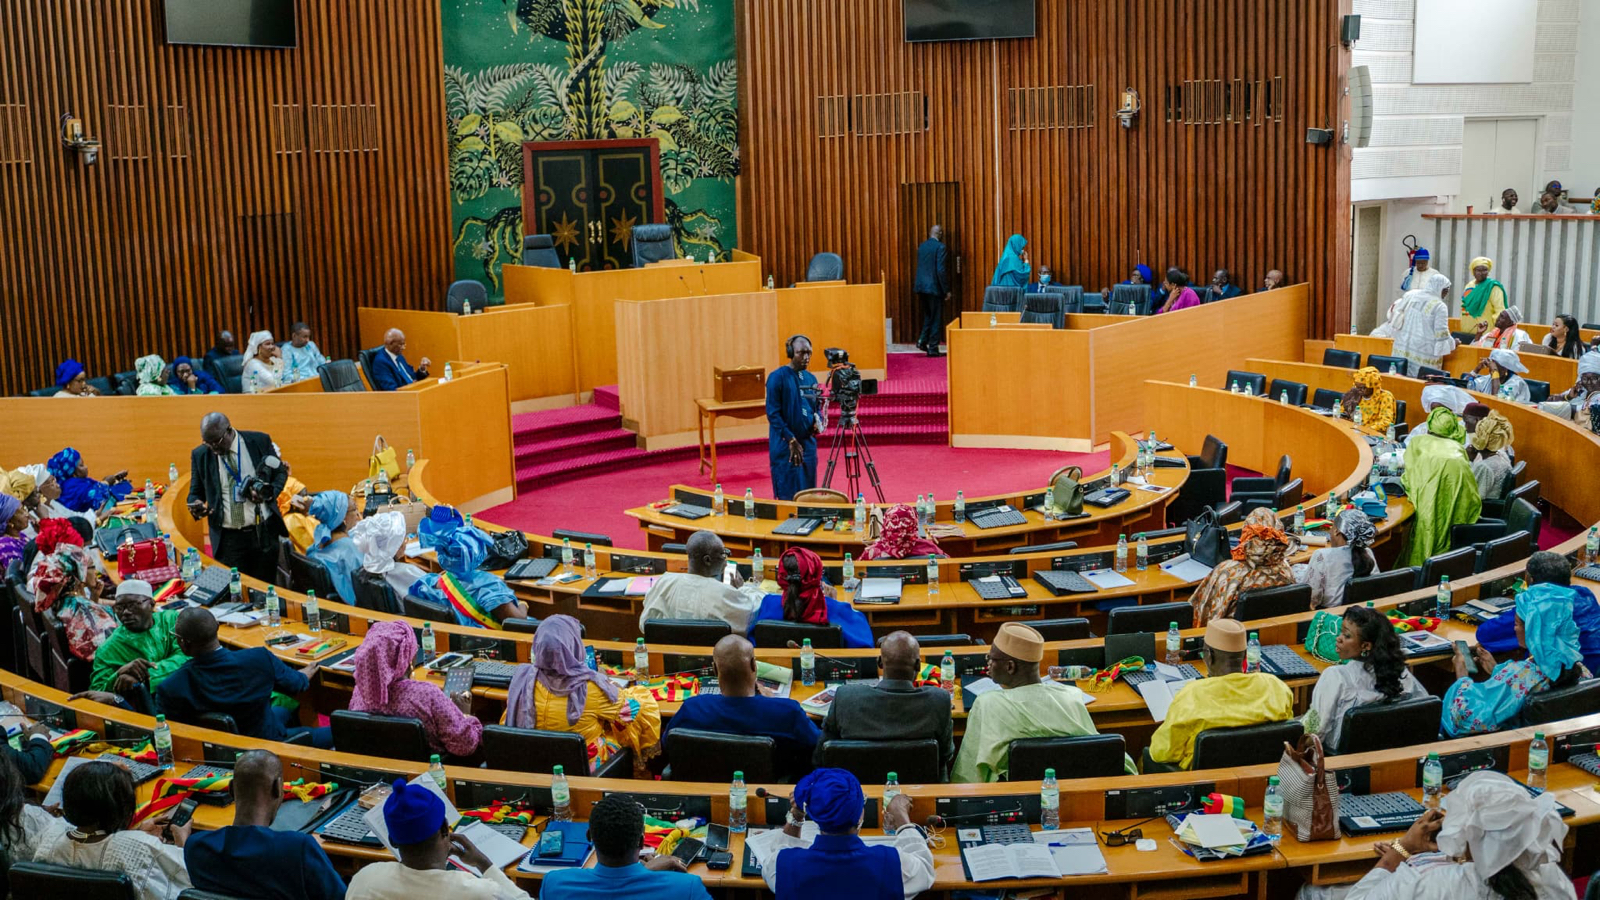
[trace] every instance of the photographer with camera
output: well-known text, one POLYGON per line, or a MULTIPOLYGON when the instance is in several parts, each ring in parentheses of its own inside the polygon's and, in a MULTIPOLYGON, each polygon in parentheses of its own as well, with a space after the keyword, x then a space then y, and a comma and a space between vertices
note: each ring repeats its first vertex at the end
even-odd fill
POLYGON ((219 563, 263 581, 272 582, 276 565, 277 539, 287 533, 275 501, 288 479, 288 467, 279 459, 273 440, 265 433, 236 431, 226 416, 214 411, 203 418, 201 430, 202 444, 192 450, 188 507, 195 519, 208 518, 212 555, 219 563))
POLYGON ((820 397, 817 379, 808 370, 813 351, 811 341, 803 335, 795 335, 786 342, 785 348, 790 364, 775 371, 768 378, 766 389, 766 413, 769 424, 769 453, 775 499, 783 501, 792 500, 796 493, 816 485, 817 465, 817 435, 823 432, 825 423, 820 413, 820 397))

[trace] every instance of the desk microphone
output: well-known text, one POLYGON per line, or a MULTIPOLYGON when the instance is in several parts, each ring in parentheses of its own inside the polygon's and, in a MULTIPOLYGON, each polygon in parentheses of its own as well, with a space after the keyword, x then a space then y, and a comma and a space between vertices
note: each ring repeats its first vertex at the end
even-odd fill
POLYGON ((758 798, 765 799, 775 799, 793 803, 791 798, 773 794, 764 787, 758 786, 755 791, 758 798))
POLYGON ((927 827, 944 827, 951 822, 975 819, 986 819, 992 816, 1005 816, 1013 814, 1026 816, 1025 811, 1020 804, 1012 809, 989 810, 981 812, 948 816, 930 815, 925 820, 927 827))
MULTIPOLYGON (((861 671, 859 667, 861 661, 857 660, 849 660, 833 657, 813 651, 815 658, 826 660, 834 664, 838 667, 847 669, 853 673, 859 675, 861 671)), ((787 649, 802 649, 792 640, 786 642, 787 649)))
MULTIPOLYGON (((338 777, 336 782, 358 785, 369 787, 391 783, 387 781, 365 781, 351 777, 338 777)), ((316 777, 320 780, 325 777, 319 768, 307 766, 297 762, 290 762, 291 767, 305 771, 315 773, 316 777)), ((396 778, 405 778, 404 773, 395 773, 396 778)))
POLYGON ((677 276, 685 288, 686 292, 691 295, 695 295, 693 291, 688 285, 684 276, 681 273, 677 276))

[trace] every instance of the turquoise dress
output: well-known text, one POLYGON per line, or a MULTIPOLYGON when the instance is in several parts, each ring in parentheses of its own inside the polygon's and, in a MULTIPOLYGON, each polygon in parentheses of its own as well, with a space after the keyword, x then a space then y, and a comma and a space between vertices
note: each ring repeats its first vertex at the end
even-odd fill
POLYGON ((341 601, 354 606, 355 598, 352 581, 354 572, 362 567, 362 555, 350 538, 344 537, 330 542, 320 547, 308 549, 306 554, 307 558, 323 566, 330 576, 341 601))
POLYGON ((1475 682, 1469 678, 1458 679, 1448 690, 1444 698, 1443 730, 1450 738, 1495 731, 1505 726, 1518 716, 1527 697, 1535 692, 1547 689, 1551 683, 1532 660, 1504 662, 1496 666, 1489 680, 1475 682))

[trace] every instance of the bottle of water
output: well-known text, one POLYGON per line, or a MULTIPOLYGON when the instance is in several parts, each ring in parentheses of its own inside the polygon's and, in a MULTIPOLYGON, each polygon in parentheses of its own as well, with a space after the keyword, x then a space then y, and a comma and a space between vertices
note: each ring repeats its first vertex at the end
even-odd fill
POLYGON ((712 512, 716 515, 723 515, 725 512, 725 495, 721 484, 717 483, 714 490, 712 506, 712 512))
POLYGON ((755 503, 753 489, 747 488, 745 492, 744 501, 744 506, 745 520, 752 521, 756 520, 755 503))
POLYGON ((389 478, 385 469, 380 468, 377 478, 378 494, 392 493, 392 490, 389 478))
POLYGON ((453 369, 450 362, 446 362, 444 369, 444 380, 448 382, 453 380, 453 369))
POLYGON ((939 594, 939 566, 936 556, 930 555, 927 562, 927 568, 928 596, 936 596, 939 594))
POLYGON ((1257 673, 1261 671, 1261 647, 1258 632, 1250 631, 1248 637, 1246 659, 1246 672, 1257 673))
POLYGON ((855 504, 853 523, 853 531, 859 534, 864 532, 866 528, 867 512, 864 494, 858 493, 855 504))
POLYGON ((1254 396, 1252 383, 1247 381, 1243 386, 1243 395, 1252 397, 1254 396))
POLYGON ((561 553, 561 562, 564 570, 572 570, 575 559, 574 552, 569 538, 563 538, 561 553))
POLYGON ((1284 809, 1284 799, 1279 790, 1279 776, 1269 776, 1268 783, 1263 801, 1263 820, 1262 831, 1272 837, 1280 837, 1282 833, 1282 824, 1284 809))
POLYGON ((1334 492, 1330 492, 1325 509, 1324 517, 1332 522, 1337 515, 1339 506, 1336 494, 1334 492))
POLYGON ((1169 623, 1169 628, 1166 635, 1165 646, 1165 663, 1175 667, 1181 665, 1182 658, 1181 649, 1181 635, 1178 625, 1175 621, 1169 623))
POLYGON ((1230 382, 1230 388, 1229 386, 1230 393, 1240 393, 1240 389, 1238 381, 1235 379, 1230 382))
POLYGON ((752 583, 759 587, 765 581, 764 570, 764 560, 760 548, 756 547, 753 552, 751 565, 752 569, 752 583))
POLYGON ((574 255, 573 257, 569 257, 569 272, 576 274, 578 270, 578 263, 574 255))
POLYGON ((1115 551, 1114 564, 1114 571, 1121 573, 1126 571, 1127 565, 1128 549, 1126 535, 1119 535, 1115 551))
POLYGON ((964 493, 959 489, 953 507, 953 518, 956 523, 964 523, 966 519, 964 493))
POLYGON ((1189 378, 1189 386, 1192 388, 1197 387, 1197 375, 1192 373, 1189 378))
POLYGON ((303 612, 308 630, 314 634, 321 633, 321 617, 317 598, 314 590, 308 589, 303 607, 303 612))
POLYGON ((572 822, 571 797, 570 788, 562 765, 555 765, 553 769, 553 773, 551 789, 553 809, 552 817, 555 822, 572 822))
POLYGON ((1049 520, 1054 518, 1055 501, 1053 487, 1047 487, 1045 492, 1042 504, 1044 510, 1043 514, 1046 519, 1049 520))
POLYGON ((644 638, 637 638, 633 653, 636 682, 642 683, 649 680, 650 675, 648 650, 644 638))
POLYGON ((734 771, 729 794, 729 832, 743 834, 746 830, 746 821, 747 792, 743 771, 734 771))
POLYGON ((179 479, 179 470, 176 463, 170 463, 168 470, 169 481, 168 484, 169 488, 179 479))
POLYGON ((1289 405, 1289 396, 1287 390, 1281 390, 1279 399, 1280 405, 1286 406, 1289 405))
POLYGON ((1149 552, 1149 544, 1145 533, 1139 533, 1137 537, 1136 550, 1136 568, 1141 571, 1146 570, 1148 566, 1149 552))
POLYGON ((147 505, 153 505, 156 498, 156 494, 153 481, 147 478, 145 482, 143 493, 143 498, 147 505))
POLYGON ((1353 409, 1352 419, 1354 426, 1358 429, 1362 428, 1364 423, 1364 415, 1359 405, 1353 409))
POLYGON ((1590 531, 1586 539, 1585 550, 1588 564, 1593 565, 1600 564, 1600 527, 1591 527, 1590 531))
POLYGON ((406 470, 408 473, 415 467, 415 454, 413 449, 409 448, 408 447, 406 455, 406 470))
POLYGON ((585 577, 593 578, 597 575, 596 555, 592 543, 586 543, 583 558, 585 570, 585 577))
POLYGON ((181 577, 187 583, 192 583, 198 575, 200 567, 198 554, 195 548, 192 547, 185 551, 182 561, 181 577))
POLYGON ((775 289, 775 283, 774 278, 770 273, 767 278, 766 285, 766 289, 770 291, 775 289))
POLYGON ((1385 442, 1390 445, 1396 444, 1396 431, 1395 426, 1392 422, 1388 427, 1385 434, 1385 442))
POLYGON ((852 554, 847 552, 845 555, 842 568, 842 577, 845 582, 849 582, 855 579, 855 566, 852 554))
POLYGON ((948 648, 942 659, 940 669, 940 685, 943 690, 953 696, 956 690, 957 680, 957 667, 952 653, 948 648))
POLYGON ((1451 589, 1448 575, 1442 576, 1436 594, 1435 616, 1441 619, 1449 619, 1452 604, 1451 589))
POLYGON ((431 778, 438 787, 442 790, 446 789, 447 783, 446 773, 439 754, 431 754, 428 773, 431 778))
POLYGON ((1057 830, 1059 826, 1059 789, 1054 768, 1046 768, 1041 788, 1041 830, 1057 830))
POLYGON ((937 521, 937 507, 935 497, 931 490, 927 495, 926 505, 927 515, 927 523, 930 527, 937 521))
POLYGON ((277 628, 281 626, 281 618, 282 614, 279 606, 280 602, 275 586, 269 586, 266 598, 266 620, 269 628, 277 628))
POLYGON ((1429 809, 1437 809, 1440 803, 1443 783, 1443 771, 1437 752, 1429 752, 1423 768, 1423 805, 1429 809))
POLYGON ((464 514, 464 527, 469 530, 475 528, 472 514, 469 512, 464 514))
POLYGON ((1547 771, 1549 760, 1549 749, 1543 732, 1536 732, 1534 738, 1529 747, 1528 760, 1528 776, 1527 783, 1529 787, 1544 790, 1547 785, 1547 771))
POLYGON ((469 301, 463 300, 462 316, 470 316, 472 313, 472 309, 469 301))
POLYGON ((172 734, 164 716, 158 713, 152 739, 157 758, 158 767, 164 769, 172 769, 173 763, 172 734))
POLYGON ((431 662, 436 656, 437 643, 435 634, 430 623, 425 623, 422 630, 421 641, 422 658, 424 663, 431 662))
POLYGON ((919 536, 926 536, 926 500, 925 495, 920 494, 917 496, 915 509, 917 518, 917 527, 919 536))
POLYGON ((806 686, 812 686, 816 683, 815 666, 815 653, 809 638, 803 639, 800 657, 801 676, 802 684, 806 686))
POLYGON ((242 582, 242 578, 237 567, 230 568, 229 599, 233 603, 241 602, 243 594, 242 582))
POLYGON ((1303 504, 1297 506, 1297 509, 1293 519, 1292 529, 1294 534, 1302 536, 1305 532, 1305 512, 1303 504))
POLYGON ((997 316, 992 313, 989 319, 989 327, 993 328, 997 327, 997 316))
POLYGON ((1343 410, 1342 399, 1336 399, 1333 406, 1333 418, 1337 419, 1343 417, 1343 410))
MULTIPOLYGON (((887 773, 887 777, 880 808, 886 810, 893 799, 901 793, 897 773, 892 771, 887 773)), ((885 834, 893 834, 892 830, 885 825, 884 830, 885 834)))
POLYGON ((585 645, 585 665, 592 671, 598 671, 598 661, 596 651, 592 645, 585 645))

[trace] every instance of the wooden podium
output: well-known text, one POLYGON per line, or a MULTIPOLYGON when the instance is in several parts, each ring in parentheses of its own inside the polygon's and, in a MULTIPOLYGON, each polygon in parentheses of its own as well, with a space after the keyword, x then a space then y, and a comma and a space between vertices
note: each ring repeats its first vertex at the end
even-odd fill
POLYGON ((407 335, 407 359, 415 363, 426 357, 433 361, 434 374, 441 374, 444 360, 492 361, 506 364, 513 413, 576 404, 576 374, 570 312, 566 307, 519 304, 486 308, 467 317, 445 312, 358 307, 358 322, 362 347, 378 347, 389 328, 399 328, 407 335))

